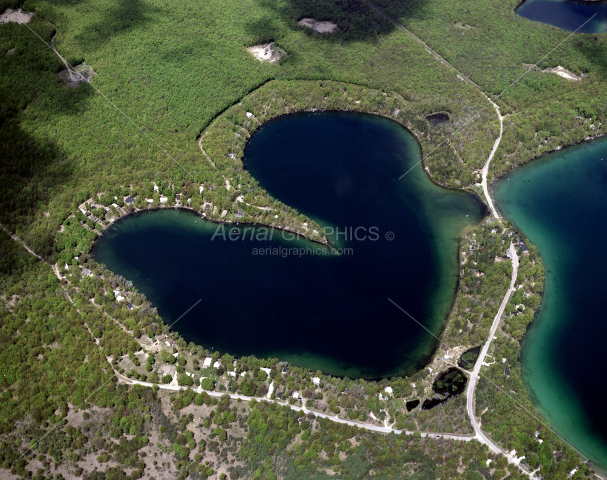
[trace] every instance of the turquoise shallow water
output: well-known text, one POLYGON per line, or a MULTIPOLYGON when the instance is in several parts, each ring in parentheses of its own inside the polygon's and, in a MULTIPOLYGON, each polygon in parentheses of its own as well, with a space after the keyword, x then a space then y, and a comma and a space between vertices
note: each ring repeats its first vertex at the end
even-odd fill
POLYGON ((566 0, 526 0, 514 11, 519 15, 533 21, 549 24, 568 31, 577 31, 577 33, 601 33, 607 31, 607 2, 578 2, 566 0))
POLYGON ((537 407, 556 432, 603 469, 607 468, 607 410, 605 406, 607 387, 604 381, 607 349, 607 202, 607 139, 600 139, 545 156, 502 179, 495 187, 495 199, 505 217, 515 222, 538 247, 546 268, 546 282, 542 308, 524 339, 522 357, 524 379, 537 407))
POLYGON ((201 298, 202 302, 172 327, 188 340, 239 356, 276 357, 327 373, 356 377, 376 378, 412 372, 424 366, 435 350, 437 340, 388 301, 389 297, 437 335, 443 327, 457 284, 457 242, 462 229, 481 220, 486 210, 475 195, 443 189, 430 182, 420 163, 421 153, 415 137, 395 122, 376 116, 335 112, 318 115, 291 115, 268 123, 252 137, 245 153, 245 165, 274 197, 334 229, 333 239, 341 248, 352 248, 351 253, 335 256, 319 252, 302 255, 255 255, 255 249, 315 248, 315 244, 302 240, 292 240, 276 231, 271 239, 261 240, 243 225, 226 227, 239 240, 231 241, 215 236, 218 226, 186 212, 168 210, 132 215, 117 222, 100 238, 93 252, 95 259, 134 283, 158 309, 169 325, 201 298), (399 182, 398 177, 415 165, 412 171, 399 182))

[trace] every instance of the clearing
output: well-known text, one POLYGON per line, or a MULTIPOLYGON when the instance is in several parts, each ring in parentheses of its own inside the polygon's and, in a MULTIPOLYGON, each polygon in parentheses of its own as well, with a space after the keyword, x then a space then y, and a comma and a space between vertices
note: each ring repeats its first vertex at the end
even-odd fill
POLYGON ((32 17, 33 13, 28 12, 24 12, 20 9, 16 10, 10 9, 6 9, 0 16, 0 24, 12 22, 15 23, 28 23, 32 17))
POLYGON ((282 56, 286 55, 285 51, 275 46, 273 42, 269 42, 271 43, 248 47, 247 50, 250 53, 258 60, 271 63, 275 63, 279 61, 282 56))
POLYGON ((331 21, 318 21, 313 18, 302 18, 297 24, 310 28, 319 33, 335 33, 338 29, 337 24, 331 21))
POLYGON ((86 82, 90 83, 93 76, 97 74, 92 68, 92 67, 85 64, 81 64, 73 68, 71 71, 67 69, 61 71, 57 75, 62 82, 66 85, 71 88, 75 88, 79 86, 82 82, 86 82))

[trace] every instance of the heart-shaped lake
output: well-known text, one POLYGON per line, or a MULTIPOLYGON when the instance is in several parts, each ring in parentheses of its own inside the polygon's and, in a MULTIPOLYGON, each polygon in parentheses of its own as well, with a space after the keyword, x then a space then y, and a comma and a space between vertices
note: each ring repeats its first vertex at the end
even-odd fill
POLYGON ((99 240, 93 253, 95 259, 134 283, 158 309, 166 323, 171 324, 201 298, 201 302, 173 326, 186 340, 238 356, 275 357, 327 373, 352 377, 376 378, 414 372, 428 361, 436 347, 436 339, 387 300, 391 298, 434 334, 440 335, 456 290, 458 270, 457 240, 463 229, 482 220, 486 207, 472 194, 444 189, 431 182, 422 168, 420 146, 413 135, 395 122, 376 116, 340 112, 289 115, 267 123, 251 138, 245 152, 245 166, 272 196, 309 216, 326 228, 332 241, 342 250, 340 255, 331 255, 326 247, 259 227, 213 224, 189 212, 169 209, 132 215, 116 222, 99 240))

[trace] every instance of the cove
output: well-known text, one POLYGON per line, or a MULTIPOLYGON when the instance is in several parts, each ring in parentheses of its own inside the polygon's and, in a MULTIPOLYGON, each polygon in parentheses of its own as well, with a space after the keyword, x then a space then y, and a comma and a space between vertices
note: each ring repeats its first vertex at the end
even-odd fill
POLYGON ((276 230, 259 240, 263 227, 213 224, 187 211, 168 209, 131 215, 116 222, 98 241, 92 255, 96 260, 132 282, 156 306, 167 325, 175 321, 199 299, 203 300, 172 327, 189 341, 238 356, 275 357, 298 365, 340 376, 375 378, 411 373, 426 365, 436 347, 436 339, 392 304, 389 297, 435 334, 440 334, 452 303, 458 279, 457 250, 459 236, 467 226, 478 223, 487 211, 476 195, 444 189, 432 183, 422 168, 420 147, 413 135, 397 123, 381 117, 341 112, 289 115, 267 123, 252 136, 245 151, 245 166, 271 195, 334 231, 329 235, 336 246, 345 250, 339 255, 330 254, 327 248, 276 230), (226 237, 216 233, 226 227, 226 237), (228 232, 239 240, 229 241, 228 232), (296 247, 299 254, 288 253, 296 247))
POLYGON ((605 372, 605 356, 607 352, 607 258, 605 252, 607 238, 607 139, 599 139, 547 155, 500 180, 495 189, 495 199, 504 216, 514 222, 539 249, 547 272, 542 306, 523 341, 522 356, 523 378, 536 406, 554 430, 599 467, 607 468, 607 422, 605 372))
POLYGON ((607 31, 607 2, 578 2, 567 0, 526 0, 515 9, 515 13, 530 20, 551 25, 567 31, 577 31, 577 33, 601 33, 607 31), (596 13, 595 17, 578 30, 577 29, 587 21, 596 13))

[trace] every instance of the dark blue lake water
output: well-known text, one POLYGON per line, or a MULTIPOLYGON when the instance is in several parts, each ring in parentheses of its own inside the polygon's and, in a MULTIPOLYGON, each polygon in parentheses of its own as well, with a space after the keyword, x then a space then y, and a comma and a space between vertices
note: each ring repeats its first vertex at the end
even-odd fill
POLYGON ((578 31, 578 33, 601 33, 607 31, 607 2, 577 2, 566 0, 526 0, 514 11, 519 15, 530 20, 548 24, 569 31, 578 31), (593 15, 597 15, 591 20, 585 24, 593 15), (577 30, 582 25, 583 27, 577 30))
POLYGON ((167 210, 132 215, 117 222, 99 240, 93 252, 95 259, 133 282, 159 310, 166 323, 176 320, 200 298, 202 302, 172 327, 187 339, 229 354, 279 358, 331 374, 375 378, 411 372, 424 366, 436 347, 436 339, 389 302, 389 297, 435 334, 441 334, 457 285, 457 242, 464 227, 481 221, 486 209, 473 194, 445 190, 432 183, 422 169, 419 145, 413 135, 396 123, 380 117, 347 113, 289 115, 266 124, 251 138, 245 153, 245 165, 271 195, 335 231, 331 238, 340 246, 352 252, 328 256, 326 248, 275 231, 272 238, 259 239, 260 228, 228 225, 226 232, 240 239, 232 242, 216 235, 218 226, 185 211, 167 210), (260 249, 294 248, 317 249, 299 257, 279 250, 276 255, 259 255, 260 249), (399 182, 398 177, 415 165, 414 169, 399 182))

